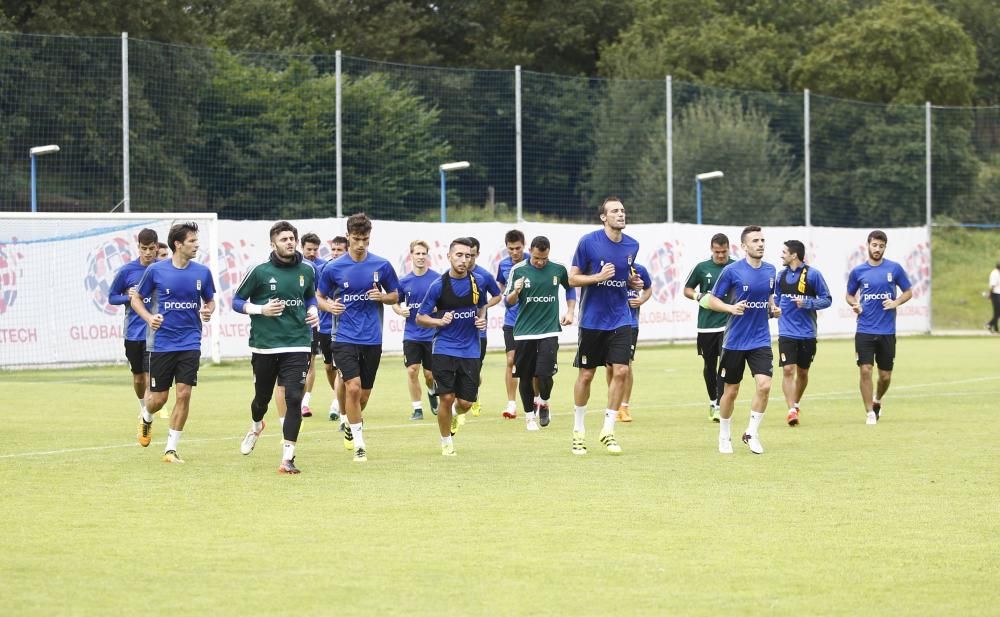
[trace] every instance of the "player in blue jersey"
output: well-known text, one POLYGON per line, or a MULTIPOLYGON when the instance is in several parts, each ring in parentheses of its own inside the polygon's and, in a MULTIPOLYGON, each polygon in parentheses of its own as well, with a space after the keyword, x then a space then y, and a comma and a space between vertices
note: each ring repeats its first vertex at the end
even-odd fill
POLYGON ((416 324, 417 313, 431 284, 440 277, 439 273, 429 269, 427 264, 429 248, 428 243, 422 240, 416 240, 410 243, 410 252, 412 271, 400 279, 400 303, 391 306, 394 312, 405 319, 403 339, 403 353, 404 365, 407 370, 408 384, 412 407, 411 420, 423 420, 421 388, 419 380, 421 366, 428 393, 431 412, 437 416, 438 410, 438 398, 435 393, 433 381, 432 344, 436 329, 422 327, 416 324))
POLYGON ((882 408, 881 401, 890 386, 896 346, 896 309, 912 298, 911 284, 906 273, 900 264, 884 258, 887 242, 887 235, 878 229, 868 234, 867 243, 868 260, 854 268, 847 277, 846 300, 857 316, 857 329, 855 339, 856 358, 860 373, 860 392, 866 412, 866 424, 873 425, 879 421, 882 408), (873 392, 873 367, 877 362, 878 378, 877 389, 873 392))
MULTIPOLYGON (((621 403, 618 410, 617 420, 628 423, 633 421, 630 411, 630 399, 634 382, 634 373, 633 366, 637 345, 639 329, 639 319, 640 307, 652 297, 652 282, 648 272, 644 266, 634 263, 633 268, 642 280, 643 289, 628 288, 628 303, 631 313, 631 337, 630 360, 628 374, 626 378, 621 403)), ((612 378, 612 373, 610 366, 606 371, 606 376, 609 386, 612 378)))
MULTIPOLYGON (((132 375, 133 388, 138 400, 140 412, 145 408, 145 399, 149 375, 149 363, 145 345, 146 333, 146 324, 138 314, 131 309, 131 297, 135 295, 137 286, 147 267, 156 261, 158 250, 158 238, 155 230, 144 228, 137 235, 138 258, 122 266, 116 274, 109 290, 108 304, 126 306, 124 319, 125 327, 124 343, 125 353, 132 375)), ((150 298, 142 298, 147 305, 150 298)))
MULTIPOLYGON (((470 271, 478 280, 483 293, 489 296, 486 306, 486 311, 500 302, 503 296, 500 287, 492 273, 476 263, 480 252, 480 242, 475 237, 467 237, 471 244, 472 252, 470 267, 470 271)), ((487 346, 487 333, 484 328, 480 333, 480 371, 482 366, 482 362, 485 358, 487 346)), ((481 405, 477 399, 470 410, 472 416, 479 416, 481 412, 481 405)), ((465 419, 463 414, 460 419, 463 423, 465 419)), ((484 319, 486 314, 484 311, 484 319)))
POLYGON ((610 454, 622 453, 615 437, 614 426, 622 399, 630 363, 632 340, 632 316, 628 301, 628 288, 641 288, 644 283, 632 267, 638 252, 639 244, 635 239, 623 233, 626 223, 625 207, 618 197, 607 197, 599 208, 599 217, 604 227, 581 237, 573 257, 569 277, 570 286, 582 288, 580 296, 579 348, 573 365, 580 370, 574 389, 574 425, 571 451, 575 454, 586 454, 584 417, 596 368, 609 365, 612 372, 600 440, 610 454))
POLYGON ((162 242, 158 242, 157 260, 164 260, 170 258, 170 252, 169 248, 166 243, 162 242))
POLYGON ((202 323, 209 321, 215 308, 213 277, 208 268, 194 261, 199 247, 198 226, 193 222, 174 224, 168 232, 168 243, 174 252, 170 260, 158 261, 147 268, 131 300, 132 309, 147 323, 146 349, 149 354, 150 370, 149 391, 146 398, 146 408, 140 413, 137 438, 141 446, 147 447, 151 440, 153 415, 165 405, 171 387, 176 379, 176 393, 163 461, 173 463, 184 463, 176 451, 188 416, 192 389, 196 385, 201 351, 202 323), (150 301, 148 311, 143 299, 148 297, 150 301))
POLYGON ((398 278, 391 264, 385 259, 369 252, 372 222, 364 213, 357 213, 347 218, 348 253, 327 265, 323 270, 317 295, 321 306, 335 316, 338 322, 333 347, 333 359, 345 384, 345 405, 343 411, 347 414, 350 430, 345 430, 345 447, 354 450, 354 462, 367 462, 367 452, 362 430, 364 409, 368 403, 381 359, 382 339, 383 306, 398 302, 398 278))
POLYGON ((759 428, 766 410, 772 380, 773 362, 769 324, 769 317, 780 317, 780 308, 774 304, 773 293, 776 275, 776 267, 763 261, 765 242, 761 227, 748 225, 741 233, 741 242, 746 258, 725 266, 710 294, 702 299, 704 306, 718 312, 730 313, 723 340, 723 350, 720 362, 720 377, 724 383, 720 404, 719 453, 732 454, 730 427, 735 403, 746 365, 755 379, 755 393, 751 403, 750 419, 742 440, 754 454, 762 454, 764 450, 759 438, 759 428))
POLYGON ((817 350, 817 312, 832 305, 832 297, 822 274, 814 267, 804 264, 805 246, 800 240, 789 240, 784 243, 781 259, 785 269, 779 274, 774 287, 777 305, 780 309, 779 326, 779 364, 782 368, 782 388, 788 408, 787 422, 789 426, 798 426, 800 419, 800 403, 808 382, 808 374, 817 350))
MULTIPOLYGON (((319 351, 319 332, 317 328, 313 333, 313 340, 307 377, 301 405, 301 416, 307 418, 313 415, 310 406, 312 392, 315 380, 315 358, 319 351)), ((312 266, 318 279, 319 273, 327 261, 318 256, 322 240, 316 233, 305 233, 301 239, 302 254, 305 263, 312 266)))
MULTIPOLYGON (((335 334, 335 320, 333 314, 321 309, 319 327, 317 331, 319 340, 319 349, 324 359, 324 367, 327 380, 333 392, 333 397, 328 412, 329 421, 340 421, 339 432, 346 432, 346 418, 341 415, 341 410, 347 408, 344 399, 346 395, 342 378, 336 368, 332 355, 332 347, 335 334)), ((318 273, 317 280, 317 286, 323 270, 328 265, 339 258, 347 252, 348 242, 347 238, 343 236, 336 236, 330 241, 331 257, 323 266, 318 273)))
POLYGON ((438 422, 443 456, 455 456, 453 438, 461 425, 460 420, 478 398, 479 380, 481 366, 479 333, 486 328, 486 300, 481 288, 479 279, 470 273, 473 249, 471 238, 460 238, 453 241, 449 248, 449 271, 438 277, 430 286, 417 312, 416 325, 437 329, 433 342, 433 372, 436 391, 439 397, 438 422))
MULTIPOLYGON (((505 382, 507 398, 507 404, 501 416, 506 419, 516 419, 516 400, 518 392, 518 378, 513 375, 513 371, 515 356, 515 343, 513 331, 518 312, 518 304, 510 305, 504 302, 505 312, 503 329, 506 358, 505 375, 505 382)), ((509 255, 500 261, 495 279, 501 288, 506 288, 510 271, 514 266, 529 259, 525 251, 525 236, 520 230, 513 229, 505 233, 505 245, 509 255)))

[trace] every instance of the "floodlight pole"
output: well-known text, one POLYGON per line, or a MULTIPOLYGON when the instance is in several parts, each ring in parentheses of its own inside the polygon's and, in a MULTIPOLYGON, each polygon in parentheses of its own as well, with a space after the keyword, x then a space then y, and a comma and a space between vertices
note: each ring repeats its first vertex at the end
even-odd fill
POLYGON ((37 166, 36 157, 59 152, 59 145, 48 145, 44 146, 34 147, 29 149, 29 155, 31 164, 30 179, 31 207, 31 213, 37 213, 37 166))
POLYGON ((711 172, 702 173, 695 176, 696 184, 696 223, 700 226, 702 223, 702 182, 705 181, 717 178, 722 178, 724 175, 722 171, 713 171, 711 172))
POLYGON ((446 172, 451 171, 458 171, 466 169, 470 167, 470 163, 466 161, 462 161, 443 164, 439 166, 440 178, 441 202, 440 219, 442 224, 446 222, 446 172))

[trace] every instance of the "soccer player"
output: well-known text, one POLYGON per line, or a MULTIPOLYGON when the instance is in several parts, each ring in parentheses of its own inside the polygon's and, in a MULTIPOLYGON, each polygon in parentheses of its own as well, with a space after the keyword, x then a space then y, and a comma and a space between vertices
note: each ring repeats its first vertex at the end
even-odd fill
POLYGON ((233 310, 250 316, 251 326, 249 343, 252 354, 251 362, 255 394, 250 406, 252 425, 240 445, 240 453, 250 455, 265 426, 264 419, 276 382, 282 386, 286 412, 282 424, 283 438, 281 461, 277 472, 284 474, 297 474, 301 471, 295 466, 295 450, 301 424, 303 391, 312 357, 313 329, 319 322, 315 296, 315 271, 296 250, 298 239, 297 229, 287 221, 279 221, 270 228, 271 253, 267 261, 256 266, 247 273, 234 295, 233 310))
MULTIPOLYGON (((720 422, 719 401, 724 384, 719 376, 719 362, 722 352, 722 345, 727 316, 699 305, 697 323, 697 352, 703 359, 703 377, 709 400, 709 418, 715 422, 720 422)), ((696 265, 688 277, 683 290, 685 297, 700 302, 712 289, 724 267, 734 262, 730 255, 730 243, 726 234, 718 233, 712 237, 710 244, 711 258, 696 265)))
POLYGON ((857 329, 855 339, 855 347, 860 376, 860 392, 866 412, 866 424, 873 425, 879 421, 882 408, 881 400, 890 386, 896 346, 895 335, 896 309, 912 298, 911 284, 906 273, 900 264, 884 258, 888 238, 883 231, 875 230, 868 235, 867 242, 868 259, 854 268, 848 275, 846 300, 857 316, 857 329), (878 363, 878 383, 873 397, 873 366, 878 363), (897 286, 901 293, 896 294, 897 286))
MULTIPOLYGON (((310 408, 311 396, 315 378, 315 358, 319 351, 319 331, 315 328, 312 332, 313 339, 310 352, 310 358, 304 393, 302 397, 301 408, 301 414, 304 419, 313 416, 310 408)), ((314 280, 318 280, 319 273, 326 261, 319 256, 321 241, 318 235, 310 232, 302 236, 301 241, 303 262, 312 266, 315 274, 314 280)))
MULTIPOLYGON (((476 264, 480 251, 480 242, 475 237, 467 237, 471 244, 472 254, 469 270, 473 276, 477 277, 481 290, 489 295, 489 299, 486 304, 486 311, 500 302, 502 294, 496 279, 488 270, 476 264)), ((483 329, 479 331, 480 339, 480 372, 482 367, 482 362, 485 358, 487 346, 487 331, 483 329)), ((472 416, 480 416, 481 406, 477 398, 470 409, 472 416)), ((460 422, 464 423, 465 419, 464 414, 459 417, 460 422)), ((481 373, 479 381, 481 385, 481 373)), ((486 312, 484 310, 484 319, 486 312)))
POLYGON ((432 283, 417 312, 416 323, 421 326, 437 329, 433 344, 433 376, 439 400, 438 426, 441 438, 441 451, 443 456, 456 456, 453 439, 461 424, 458 418, 468 412, 478 397, 479 381, 481 366, 479 332, 486 328, 485 310, 486 302, 480 286, 481 281, 470 272, 473 257, 472 239, 460 238, 453 241, 449 247, 449 270, 432 283))
POLYGON ((741 233, 741 244, 746 257, 725 267, 711 292, 701 300, 703 306, 730 315, 725 331, 719 373, 724 386, 720 402, 719 452, 725 454, 733 453, 730 433, 731 419, 745 369, 748 365, 755 382, 755 393, 752 399, 749 424, 741 439, 755 455, 765 452, 759 438, 759 428, 766 409, 772 380, 773 358, 768 321, 771 316, 780 316, 780 309, 772 302, 776 270, 773 265, 763 262, 765 241, 761 228, 757 226, 746 226, 741 233))
MULTIPOLYGON (((516 398, 518 390, 518 378, 514 376, 513 371, 515 356, 515 342, 513 336, 513 329, 519 309, 517 304, 510 305, 505 302, 505 314, 503 328, 506 358, 505 377, 505 382, 507 397, 507 405, 501 416, 507 419, 516 419, 516 398)), ((495 278, 499 286, 506 287, 510 270, 516 265, 529 259, 524 250, 525 246, 524 234, 520 231, 515 229, 508 231, 505 235, 505 245, 509 255, 500 261, 497 274, 495 278)))
POLYGON ((342 377, 345 388, 345 404, 343 410, 348 417, 349 429, 345 428, 345 447, 349 449, 353 446, 355 462, 367 462, 367 453, 363 433, 363 411, 369 401, 381 358, 382 340, 383 306, 398 302, 398 278, 392 266, 386 259, 369 252, 372 222, 364 213, 357 213, 347 218, 347 227, 349 247, 346 255, 330 263, 323 269, 317 294, 320 304, 337 318, 338 322, 332 349, 334 362, 342 377))
POLYGON ((569 285, 582 288, 580 299, 579 347, 573 364, 579 371, 574 390, 574 423, 572 449, 573 454, 586 454, 584 417, 596 368, 610 365, 612 372, 600 440, 610 454, 620 454, 622 450, 615 437, 614 425, 622 399, 631 355, 631 311, 628 304, 627 287, 640 288, 643 283, 632 267, 640 246, 636 240, 622 232, 626 224, 625 207, 619 198, 611 196, 605 199, 599 209, 599 217, 604 227, 581 237, 574 255, 569 276, 569 285))
POLYGON ((158 242, 157 260, 164 260, 170 258, 170 252, 169 248, 166 243, 162 242, 158 242))
MULTIPOLYGON (((137 235, 138 258, 122 266, 116 274, 109 290, 109 305, 125 305, 125 332, 124 343, 125 353, 132 375, 132 385, 138 400, 140 412, 145 408, 145 400, 149 375, 149 362, 146 350, 146 323, 131 307, 131 297, 135 295, 137 286, 147 267, 156 261, 158 249, 158 238, 155 230, 144 228, 137 235)), ((150 298, 142 298, 143 302, 148 304, 150 298)))
POLYGON ((148 267, 131 299, 131 307, 147 324, 146 350, 149 354, 150 376, 145 408, 140 412, 137 437, 141 446, 147 447, 151 440, 154 415, 165 405, 173 382, 177 381, 175 401, 170 418, 170 428, 162 461, 170 463, 184 463, 176 451, 189 413, 192 388, 196 386, 201 352, 202 322, 208 322, 215 308, 213 278, 208 268, 194 261, 199 247, 198 226, 193 222, 174 224, 168 232, 168 243, 174 252, 171 259, 153 263, 148 267), (149 297, 151 302, 148 311, 143 299, 149 297))
MULTIPOLYGON (((332 345, 335 334, 335 320, 333 315, 323 309, 320 313, 320 322, 318 330, 320 342, 320 350, 323 355, 325 372, 329 384, 333 392, 333 397, 328 413, 329 421, 340 421, 339 432, 345 432, 346 428, 345 417, 341 415, 341 410, 347 407, 344 402, 345 392, 343 381, 333 361, 332 352, 332 345)), ((331 258, 323 267, 338 259, 347 252, 348 242, 347 238, 343 236, 336 236, 330 241, 331 253, 331 258)), ((322 273, 322 268, 317 276, 317 281, 322 273)))
POLYGON ((429 269, 427 263, 429 247, 428 243, 422 240, 415 240, 410 243, 412 271, 400 279, 400 290, 403 300, 392 306, 393 311, 405 319, 403 339, 403 353, 404 365, 407 371, 408 383, 412 409, 411 420, 423 420, 421 388, 419 380, 421 366, 432 413, 438 415, 438 398, 435 394, 432 369, 432 343, 436 331, 432 328, 427 328, 417 325, 416 318, 424 297, 432 283, 441 277, 438 273, 429 269))
POLYGON ((832 305, 832 297, 822 274, 816 269, 803 263, 805 252, 805 245, 799 240, 789 240, 784 243, 781 260, 785 268, 778 277, 774 290, 780 310, 779 324, 779 364, 783 370, 782 388, 789 411, 786 420, 789 426, 798 426, 800 419, 800 403, 808 382, 808 372, 817 350, 817 312, 832 305))
POLYGON ((553 378, 557 371, 558 337, 562 325, 571 325, 576 306, 575 294, 569 284, 568 273, 564 265, 549 260, 550 241, 545 236, 537 236, 530 242, 530 260, 520 262, 511 269, 505 289, 505 300, 508 305, 516 305, 518 310, 513 332, 515 343, 515 363, 514 374, 520 379, 519 390, 526 413, 526 429, 536 431, 550 423, 549 401, 553 385, 553 378), (567 310, 560 319, 558 294, 560 284, 566 291, 567 310))
MULTIPOLYGON (((634 382, 634 373, 633 366, 637 345, 639 329, 639 314, 641 305, 648 301, 652 296, 651 278, 645 267, 634 262, 633 267, 636 274, 642 279, 643 289, 628 288, 628 304, 631 314, 631 337, 630 360, 628 367, 628 374, 626 378, 621 403, 618 410, 617 420, 628 423, 633 421, 630 411, 630 399, 634 382)), ((605 371, 609 387, 612 379, 612 371, 609 366, 605 371)))

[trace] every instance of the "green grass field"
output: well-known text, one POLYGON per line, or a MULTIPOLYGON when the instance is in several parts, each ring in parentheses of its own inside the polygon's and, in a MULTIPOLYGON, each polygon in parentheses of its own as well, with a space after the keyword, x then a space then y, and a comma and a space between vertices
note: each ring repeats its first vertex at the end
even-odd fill
MULTIPOLYGON (((186 466, 160 463, 167 422, 158 419, 151 448, 135 445, 135 406, 126 367, 0 373, 2 395, 0 601, 2 615, 705 615, 738 614, 815 615, 998 615, 1000 609, 995 582, 1000 574, 1000 460, 995 451, 1000 380, 995 338, 901 338, 893 386, 879 426, 865 426, 851 341, 822 341, 798 428, 787 428, 777 382, 761 434, 767 453, 754 457, 740 443, 731 457, 716 453, 717 426, 709 421, 700 379, 700 360, 689 345, 639 349, 633 424, 617 430, 625 454, 614 458, 598 448, 599 414, 588 415, 589 456, 570 455, 572 369, 567 352, 556 382, 554 423, 539 433, 526 433, 522 420, 503 421, 500 354, 487 357, 483 417, 471 418, 456 438, 458 458, 441 458, 434 422, 411 423, 400 358, 385 358, 367 418, 368 464, 355 464, 325 413, 305 421, 298 454, 301 476, 278 476, 279 432, 274 421, 251 456, 240 456, 237 445, 249 422, 250 369, 243 363, 203 367, 181 449, 186 466)), ((751 384, 748 380, 737 406, 734 434, 745 428, 751 384)), ((326 409, 330 394, 317 386, 313 409, 326 409)), ((604 407, 603 388, 596 388, 591 409, 604 407)))
POLYGON ((933 229, 932 242, 933 265, 932 324, 933 330, 954 330, 969 329, 982 330, 992 314, 990 300, 981 295, 987 289, 990 272, 1000 260, 1000 230, 949 228, 942 227, 933 229))

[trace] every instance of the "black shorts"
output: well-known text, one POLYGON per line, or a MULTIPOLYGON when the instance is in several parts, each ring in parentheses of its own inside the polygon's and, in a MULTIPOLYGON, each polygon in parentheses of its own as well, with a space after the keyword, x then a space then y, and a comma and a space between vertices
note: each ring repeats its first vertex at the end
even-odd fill
POLYGON ((321 335, 318 330, 314 329, 312 331, 312 338, 310 354, 312 357, 320 353, 320 337, 321 335))
POLYGON ((474 403, 478 399, 479 377, 481 361, 474 358, 462 358, 440 354, 433 354, 433 373, 435 393, 439 395, 454 393, 457 398, 474 403))
POLYGON ((749 366, 751 374, 755 376, 760 374, 772 376, 773 370, 773 350, 769 346, 746 350, 735 350, 723 349, 720 363, 719 376, 727 384, 739 384, 743 378, 745 366, 749 366))
POLYGON ((724 331, 718 331, 716 332, 699 332, 697 335, 697 351, 698 355, 708 358, 718 359, 722 352, 722 346, 724 338, 724 331))
POLYGON ((516 341, 513 374, 515 378, 549 377, 555 375, 558 370, 557 357, 559 346, 557 335, 547 338, 516 341))
POLYGON ((149 358, 146 352, 146 344, 145 340, 134 341, 132 340, 124 340, 125 354, 133 374, 149 373, 149 358))
POLYGON ((323 356, 325 364, 330 365, 334 368, 336 368, 333 358, 333 342, 331 334, 323 333, 317 333, 319 341, 319 351, 323 356))
POLYGON ((779 337, 778 345, 779 355, 779 366, 796 365, 801 368, 805 369, 809 369, 815 357, 817 349, 817 339, 798 339, 786 337, 779 337))
POLYGON ((311 354, 304 352, 288 352, 271 354, 252 353, 251 364, 255 383, 267 384, 267 389, 271 389, 275 384, 284 387, 296 384, 304 386, 309 365, 311 361, 311 354))
POLYGON ((484 336, 480 336, 480 355, 479 359, 481 363, 485 358, 487 347, 487 338, 484 336))
POLYGON ((516 343, 513 334, 513 326, 508 326, 504 325, 502 329, 503 331, 505 350, 508 353, 516 350, 516 343))
POLYGON ((185 384, 193 386, 197 386, 197 376, 199 368, 201 352, 196 350, 190 351, 160 352, 149 352, 150 383, 149 390, 155 392, 164 392, 169 390, 175 381, 179 384, 185 384))
POLYGON ((433 364, 432 360, 433 346, 431 341, 415 341, 403 340, 403 346, 404 366, 407 367, 417 364, 422 364, 423 370, 432 370, 433 364))
POLYGON ((579 328, 579 342, 578 351, 574 360, 574 367, 588 369, 613 364, 628 365, 630 361, 632 338, 632 326, 623 326, 611 331, 579 328))
POLYGON ((362 390, 372 390, 381 359, 382 345, 360 345, 348 343, 332 342, 332 353, 333 359, 344 381, 360 377, 362 390))
POLYGON ((877 363, 878 369, 888 371, 893 371, 896 343, 895 335, 880 335, 856 333, 855 340, 856 360, 859 367, 866 364, 872 365, 877 363))
POLYGON ((631 343, 630 354, 630 361, 634 360, 635 356, 638 338, 639 328, 634 326, 632 329, 631 343))

